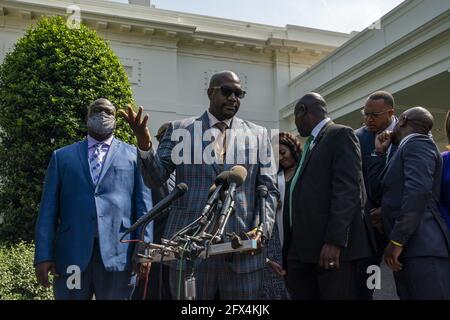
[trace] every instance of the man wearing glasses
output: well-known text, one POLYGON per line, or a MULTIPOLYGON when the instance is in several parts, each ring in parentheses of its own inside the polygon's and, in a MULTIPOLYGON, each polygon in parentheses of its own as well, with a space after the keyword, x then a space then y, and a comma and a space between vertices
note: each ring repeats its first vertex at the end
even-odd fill
MULTIPOLYGON (((384 131, 392 131, 397 121, 394 115, 394 99, 392 95, 385 91, 377 91, 370 95, 367 99, 364 107, 361 111, 364 121, 364 126, 356 130, 356 134, 359 140, 361 146, 363 175, 366 188, 368 184, 368 166, 370 158, 375 149, 375 139, 376 135, 384 131)), ((387 243, 386 237, 383 230, 381 218, 380 199, 373 199, 368 193, 366 204, 366 217, 371 220, 366 222, 367 226, 375 241, 373 244, 375 256, 362 260, 358 264, 358 274, 360 277, 358 295, 358 299, 372 299, 373 291, 367 288, 367 267, 371 265, 380 265, 382 256, 387 243)), ((389 160, 397 149, 397 146, 392 145, 389 147, 387 159, 389 160)))
MULTIPOLYGON (((153 149, 149 131, 147 127, 148 115, 141 118, 143 110, 141 106, 137 114, 131 108, 123 115, 135 133, 140 151, 141 170, 145 183, 153 189, 161 186, 169 177, 172 172, 176 170, 176 183, 185 182, 189 187, 189 191, 181 198, 173 203, 163 237, 168 239, 174 234, 198 218, 207 200, 208 192, 219 172, 230 170, 236 163, 238 157, 254 147, 270 158, 272 153, 266 129, 235 116, 245 95, 239 79, 235 73, 230 71, 223 71, 212 75, 207 93, 210 102, 209 107, 201 116, 172 122, 163 138, 157 150, 153 149), (188 163, 175 161, 172 152, 179 142, 175 133, 184 131, 187 135, 187 139, 190 143, 188 153, 197 155, 201 152, 201 162, 188 163), (255 134, 265 139, 266 143, 250 146, 250 139, 243 144, 232 144, 230 130, 255 134), (194 129, 199 127, 214 137, 213 144, 204 143, 199 147, 195 137, 194 129), (208 154, 213 157, 211 164, 208 154)), ((205 260, 197 260, 195 266, 196 288, 196 298, 204 300, 218 298, 226 300, 243 300, 260 298, 261 293, 263 269, 265 262, 263 254, 246 254, 234 253, 223 255, 212 256, 205 260)), ((234 232, 240 235, 245 232, 252 238, 260 240, 255 230, 255 223, 258 212, 256 190, 260 184, 268 187, 268 196, 266 202, 266 224, 264 231, 266 237, 270 234, 273 226, 278 191, 276 187, 276 173, 266 169, 271 166, 260 162, 250 164, 250 158, 244 159, 245 163, 238 162, 247 168, 247 176, 242 186, 236 189, 236 213, 229 218, 225 231, 229 233, 234 232)), ((187 263, 170 263, 170 286, 173 298, 182 299, 184 292, 184 270, 187 263)), ((182 139, 185 144, 186 134, 182 139)))

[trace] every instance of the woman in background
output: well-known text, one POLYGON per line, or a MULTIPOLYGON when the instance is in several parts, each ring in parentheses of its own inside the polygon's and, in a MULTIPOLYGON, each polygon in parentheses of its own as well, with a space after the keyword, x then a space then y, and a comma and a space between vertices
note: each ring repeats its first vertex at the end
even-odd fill
POLYGON ((301 156, 301 146, 300 142, 293 134, 286 132, 282 132, 274 140, 274 149, 279 148, 279 160, 278 185, 280 193, 280 197, 275 218, 275 222, 271 238, 267 244, 267 265, 264 270, 264 298, 270 300, 286 300, 290 298, 283 279, 286 272, 283 267, 282 258, 282 249, 284 240, 283 229, 283 221, 288 213, 288 206, 284 200, 288 198, 286 190, 289 190, 289 183, 295 172, 297 164, 301 156))
MULTIPOLYGON (((446 151, 442 153, 443 161, 443 170, 441 184, 441 213, 447 224, 450 230, 450 151, 446 151)), ((450 110, 449 110, 446 117, 445 124, 445 128, 449 146, 446 147, 450 150, 450 110)))

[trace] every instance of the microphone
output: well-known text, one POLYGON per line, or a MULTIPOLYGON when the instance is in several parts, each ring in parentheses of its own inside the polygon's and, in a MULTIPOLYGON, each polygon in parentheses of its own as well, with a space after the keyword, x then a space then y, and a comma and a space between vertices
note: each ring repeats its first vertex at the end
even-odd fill
POLYGON ((260 223, 258 227, 258 232, 262 235, 260 236, 264 237, 264 235, 263 231, 265 227, 266 223, 266 199, 268 195, 268 189, 266 185, 259 185, 257 188, 257 195, 259 199, 260 205, 260 223))
POLYGON ((179 183, 174 189, 171 193, 159 202, 147 213, 140 218, 127 230, 122 238, 127 234, 132 232, 142 225, 147 223, 157 218, 164 213, 162 212, 169 207, 173 201, 179 198, 185 194, 188 190, 188 186, 184 183, 179 183))
POLYGON ((235 193, 236 189, 241 186, 244 182, 246 178, 247 174, 247 170, 243 166, 237 165, 232 168, 229 175, 227 180, 229 185, 227 195, 224 202, 218 218, 218 231, 217 240, 220 240, 222 235, 228 219, 231 213, 234 208, 235 200, 234 202, 235 193))
POLYGON ((205 218, 201 220, 201 222, 206 223, 206 221, 203 221, 206 217, 214 205, 214 204, 220 196, 221 195, 221 191, 228 188, 228 180, 230 173, 230 171, 222 171, 216 178, 214 183, 211 187, 208 192, 208 199, 204 208, 200 216, 205 218))
POLYGON ((228 179, 230 174, 230 171, 223 171, 216 177, 214 182, 212 186, 210 188, 208 192, 208 200, 204 209, 203 212, 205 212, 206 207, 209 206, 208 209, 215 202, 219 195, 219 192, 228 189, 229 185, 228 183, 228 179))

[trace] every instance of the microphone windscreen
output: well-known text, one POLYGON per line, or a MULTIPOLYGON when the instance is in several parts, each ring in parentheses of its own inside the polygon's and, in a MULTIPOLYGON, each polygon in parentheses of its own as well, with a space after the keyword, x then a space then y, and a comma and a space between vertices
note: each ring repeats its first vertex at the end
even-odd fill
POLYGON ((228 188, 228 178, 230 174, 230 171, 222 171, 215 179, 215 184, 218 185, 224 184, 226 188, 227 186, 228 188))
POLYGON ((247 170, 243 166, 237 165, 232 168, 228 178, 228 184, 235 183, 238 187, 242 185, 246 178, 247 174, 247 170))

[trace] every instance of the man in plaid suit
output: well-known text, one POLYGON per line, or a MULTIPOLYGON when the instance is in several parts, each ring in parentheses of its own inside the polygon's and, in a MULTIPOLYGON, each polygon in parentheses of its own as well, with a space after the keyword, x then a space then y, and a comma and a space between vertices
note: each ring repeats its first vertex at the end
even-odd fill
MULTIPOLYGON (((176 170, 176 183, 185 182, 189 187, 189 191, 182 197, 173 203, 164 234, 164 238, 168 238, 198 217, 207 201, 208 191, 220 171, 229 170, 236 164, 244 166, 247 170, 247 179, 236 191, 236 211, 228 221, 225 232, 247 233, 256 239, 255 222, 259 212, 256 190, 259 185, 266 185, 269 191, 266 203, 266 216, 265 237, 269 236, 272 230, 278 192, 275 180, 276 171, 273 167, 272 156, 272 151, 266 129, 235 116, 240 106, 240 101, 245 95, 237 75, 229 70, 213 74, 207 92, 210 102, 209 109, 200 116, 172 122, 156 151, 153 149, 149 131, 147 127, 148 115, 142 117, 142 106, 136 115, 130 107, 127 113, 121 113, 131 126, 138 140, 139 154, 138 158, 145 183, 152 188, 158 188, 167 180, 172 172, 176 170), (183 149, 180 145, 189 147, 183 149), (206 141, 207 137, 214 138, 206 141)), ((261 297, 262 272, 265 261, 264 254, 251 254, 232 253, 197 260, 195 265, 196 287, 197 299, 257 299, 261 297)), ((186 262, 170 262, 170 287, 174 297, 182 298, 183 292, 184 274, 178 270, 185 268, 186 262)))

